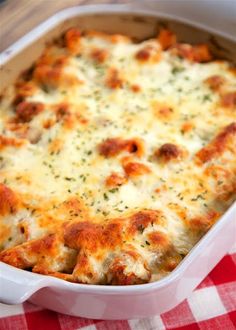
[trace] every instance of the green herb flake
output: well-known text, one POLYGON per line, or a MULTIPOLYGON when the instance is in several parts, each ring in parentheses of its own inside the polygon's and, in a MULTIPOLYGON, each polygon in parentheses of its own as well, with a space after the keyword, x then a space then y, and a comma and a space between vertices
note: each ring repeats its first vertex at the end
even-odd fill
POLYGON ((64 179, 67 181, 75 181, 75 179, 71 177, 65 177, 64 179))
POLYGON ((213 100, 211 98, 211 95, 209 94, 205 94, 207 95, 204 95, 202 101, 204 102, 213 100))
POLYGON ((118 188, 114 188, 110 190, 109 189, 109 193, 116 193, 118 190, 118 188))
POLYGON ((107 200, 105 201, 109 200, 109 198, 107 194, 105 192, 103 195, 104 200, 107 200))
POLYGON ((183 67, 179 67, 175 66, 177 67, 173 67, 171 71, 172 74, 175 75, 180 73, 184 71, 185 69, 183 67))
POLYGON ((191 201, 196 201, 200 199, 205 200, 205 198, 200 194, 198 195, 194 198, 191 199, 191 201))

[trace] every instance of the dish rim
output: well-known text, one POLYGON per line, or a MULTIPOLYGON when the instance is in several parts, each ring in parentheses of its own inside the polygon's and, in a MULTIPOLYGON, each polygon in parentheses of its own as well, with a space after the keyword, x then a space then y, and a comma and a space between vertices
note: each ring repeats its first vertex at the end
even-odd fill
POLYGON ((153 12, 153 10, 140 7, 135 9, 135 3, 130 3, 126 4, 105 4, 80 6, 72 6, 57 12, 42 22, 24 35, 4 50, 0 52, 0 65, 3 66, 10 60, 25 48, 31 44, 32 34, 36 40, 53 28, 59 23, 67 19, 87 15, 85 14, 91 15, 98 14, 102 15, 117 14, 138 14, 156 18, 162 18, 182 23, 201 30, 205 32, 212 33, 230 41, 236 42, 236 36, 234 37, 227 33, 210 27, 203 23, 195 22, 183 17, 178 17, 171 14, 164 13, 163 11, 153 12))

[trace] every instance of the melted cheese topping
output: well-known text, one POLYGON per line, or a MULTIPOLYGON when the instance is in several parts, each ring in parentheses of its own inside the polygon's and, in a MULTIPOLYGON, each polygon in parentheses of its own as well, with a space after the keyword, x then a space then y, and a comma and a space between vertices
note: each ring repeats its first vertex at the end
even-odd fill
POLYGON ((129 37, 91 32, 82 34, 75 28, 66 33, 62 43, 49 45, 31 70, 20 77, 14 87, 9 88, 0 105, 0 244, 0 260, 18 267, 56 276, 74 282, 106 284, 136 284, 157 280, 172 271, 200 238, 235 200, 236 192, 236 77, 235 72, 226 61, 213 61, 206 45, 191 46, 177 43, 173 34, 163 30, 158 38, 135 44, 129 37))

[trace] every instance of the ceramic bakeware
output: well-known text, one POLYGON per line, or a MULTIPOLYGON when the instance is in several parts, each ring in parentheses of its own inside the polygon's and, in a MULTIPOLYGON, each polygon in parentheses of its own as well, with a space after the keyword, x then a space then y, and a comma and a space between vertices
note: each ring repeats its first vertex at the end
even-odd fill
MULTIPOLYGON (((198 243, 171 274, 157 282, 132 286, 111 286, 89 285, 70 283, 53 277, 36 274, 21 270, 0 262, 0 302, 10 304, 17 304, 28 300, 33 303, 59 312, 77 316, 98 319, 119 319, 140 318, 162 313, 174 307, 184 300, 214 267, 232 246, 236 239, 236 203, 234 203, 222 217, 198 243)), ((18 41, 0 55, 1 65, 1 76, 0 85, 2 89, 9 84, 41 54, 46 42, 59 35, 72 26, 77 26, 82 29, 93 29, 113 33, 124 33, 141 40, 156 35, 160 27, 167 26, 177 34, 179 40, 192 43, 199 42, 208 42, 215 53, 219 56, 236 62, 236 38, 234 31, 236 31, 236 1, 223 2, 225 6, 219 1, 202 1, 166 1, 157 1, 153 3, 138 3, 123 5, 111 5, 89 6, 69 8, 54 15, 18 41), (209 23, 209 18, 214 11, 215 18, 213 23, 209 23), (217 17, 221 18, 223 26, 218 25, 217 17)))

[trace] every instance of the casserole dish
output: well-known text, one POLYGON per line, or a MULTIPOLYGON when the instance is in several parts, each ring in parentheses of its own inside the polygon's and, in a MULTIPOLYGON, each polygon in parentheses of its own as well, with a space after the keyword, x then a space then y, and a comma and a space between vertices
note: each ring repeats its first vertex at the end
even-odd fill
MULTIPOLYGON (((1 263, 1 292, 0 297, 2 302, 9 303, 19 303, 28 299, 33 302, 44 307, 68 314, 92 318, 121 319, 143 317, 164 312, 181 302, 200 282, 232 245, 235 239, 235 221, 236 211, 234 203, 219 222, 211 229, 177 268, 168 276, 158 282, 128 287, 105 287, 67 283, 57 279, 25 272, 1 263)), ((78 26, 82 29, 94 29, 109 32, 115 32, 126 33, 130 30, 130 35, 139 39, 146 39, 154 34, 157 26, 165 24, 177 33, 179 38, 192 42, 196 41, 201 42, 210 41, 217 54, 231 60, 235 58, 235 48, 232 38, 225 38, 225 32, 220 36, 210 34, 203 30, 189 26, 163 14, 154 15, 147 11, 121 6, 106 6, 97 8, 90 7, 70 9, 64 11, 51 18, 18 42, 2 54, 3 69, 1 86, 6 86, 23 70, 28 67, 38 56, 41 52, 45 42, 57 36, 72 26, 78 26), (27 55, 29 62, 23 61, 27 55), (103 14, 106 8, 107 13, 103 14)))

